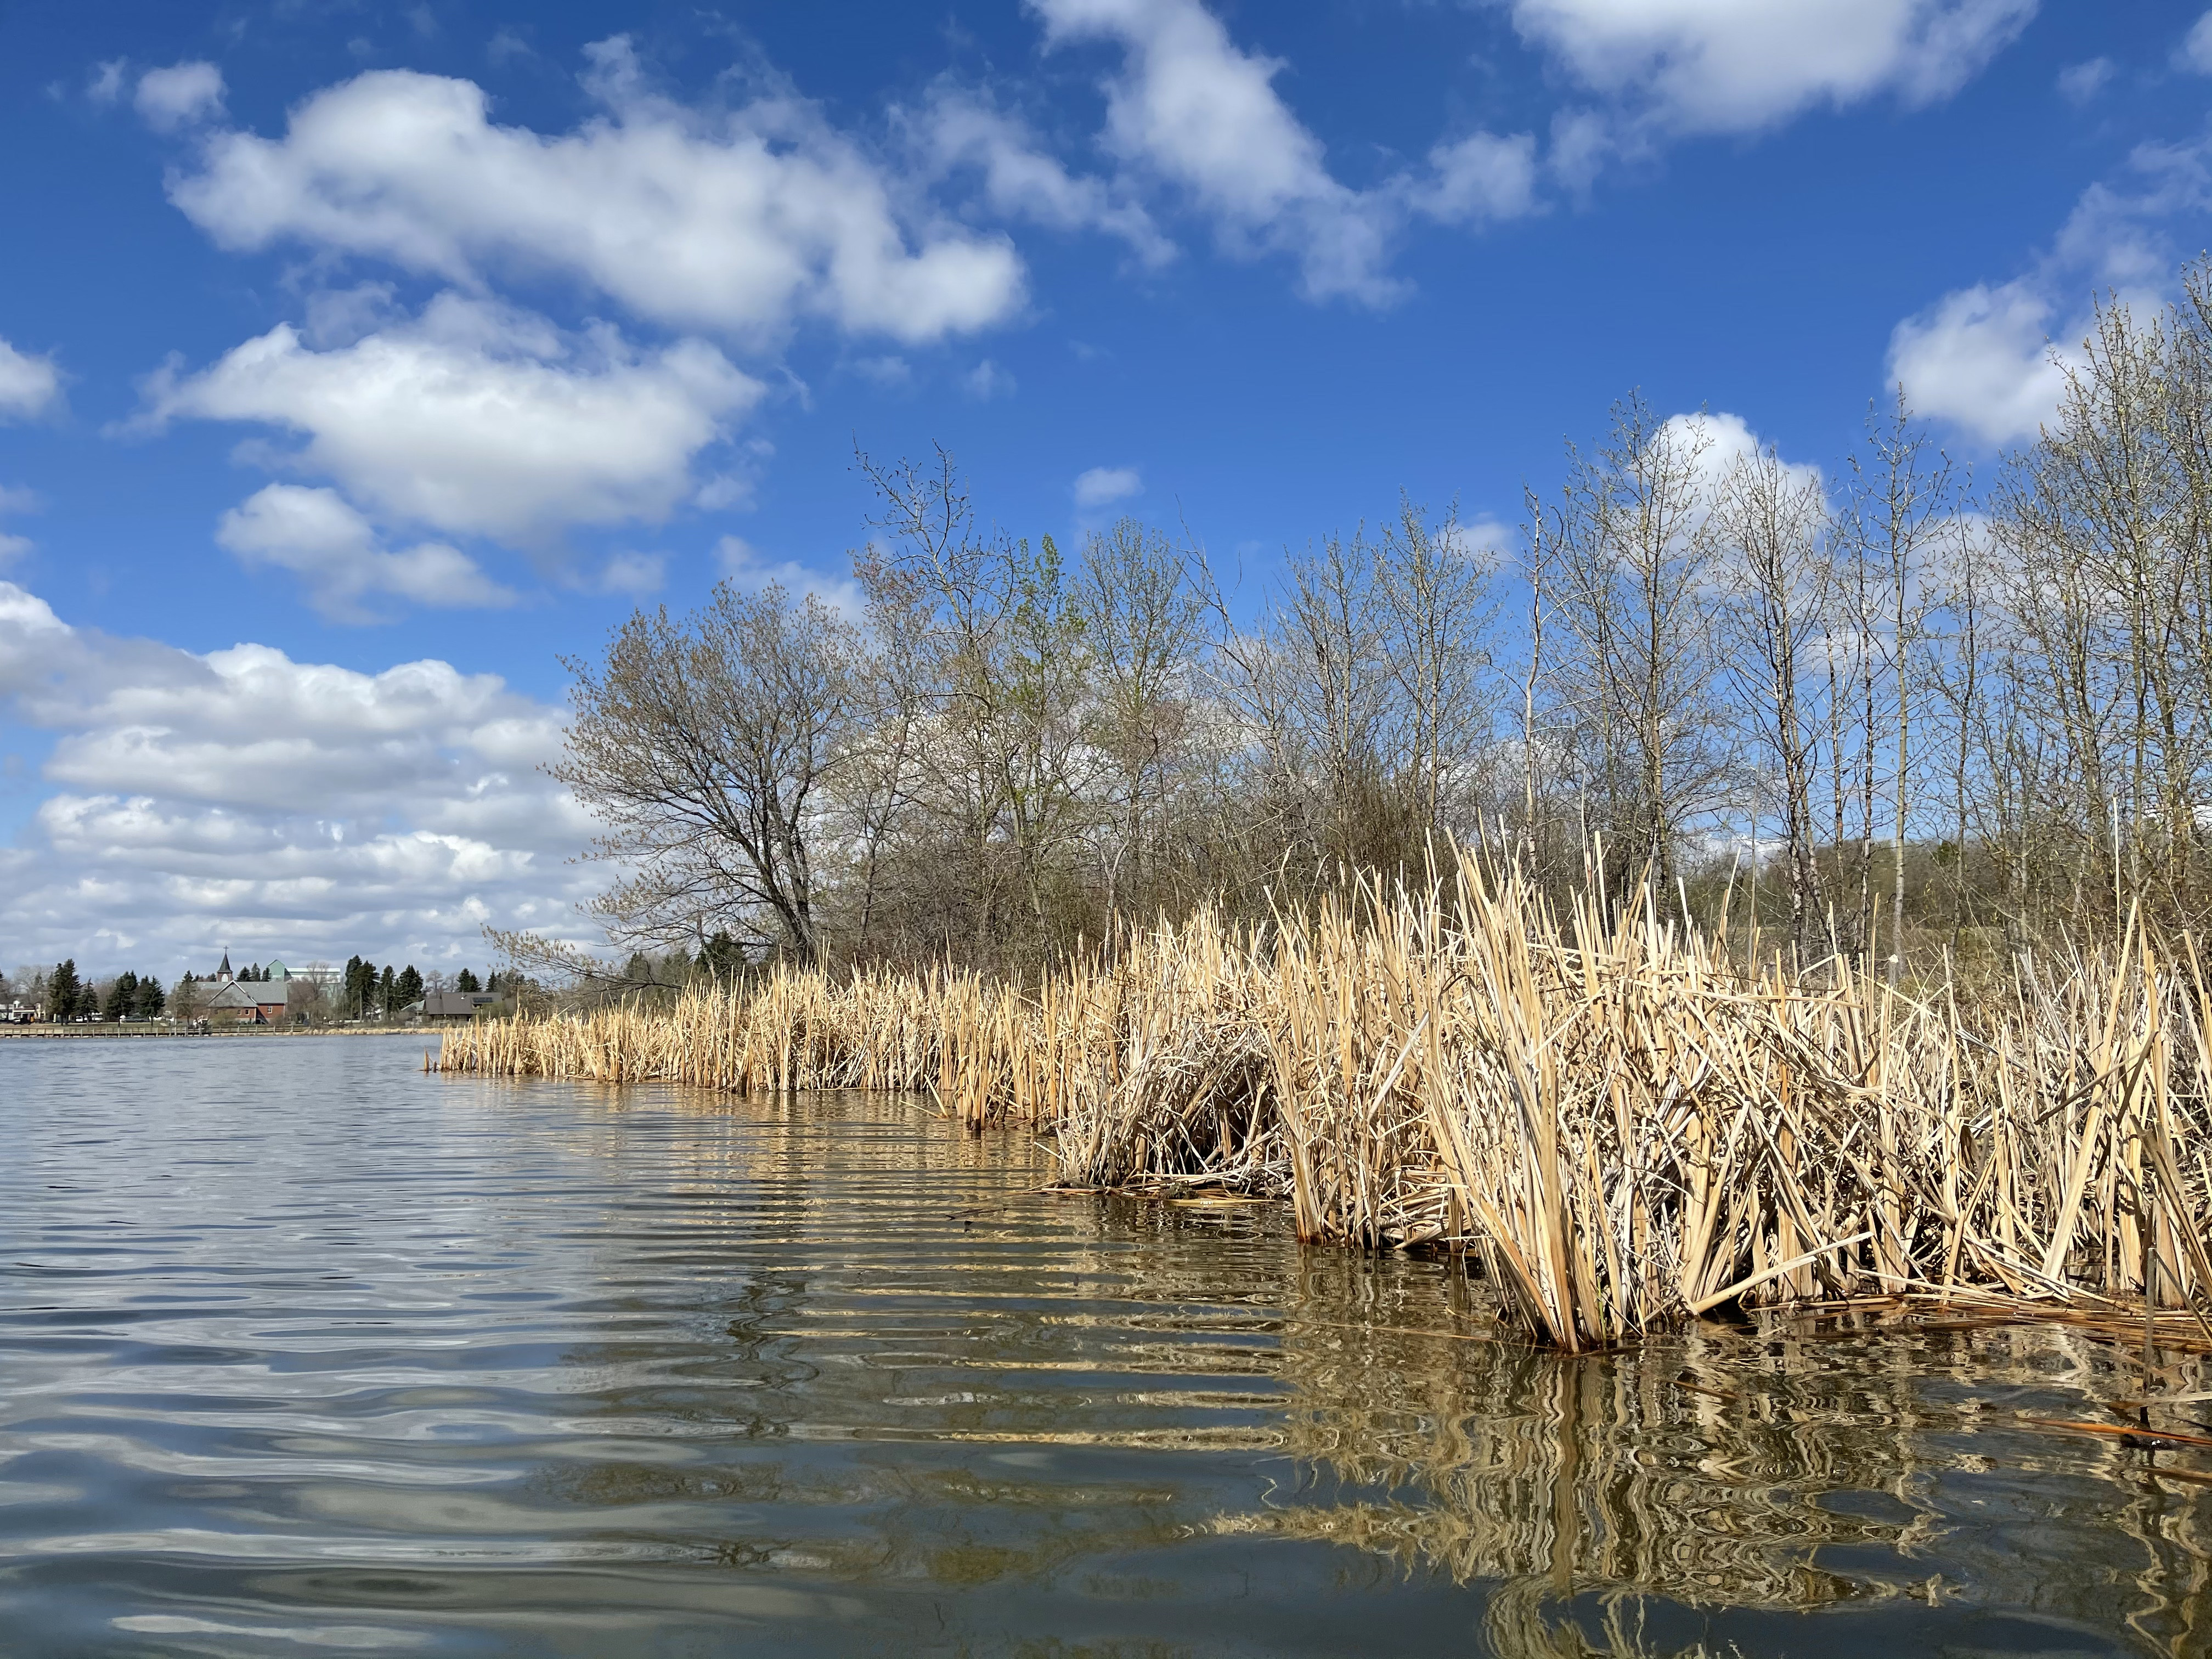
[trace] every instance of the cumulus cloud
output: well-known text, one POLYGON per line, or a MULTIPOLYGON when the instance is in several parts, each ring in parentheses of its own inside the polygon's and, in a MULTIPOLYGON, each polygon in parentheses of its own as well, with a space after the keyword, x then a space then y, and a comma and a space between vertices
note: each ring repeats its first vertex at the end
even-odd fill
POLYGON ((1352 190, 1330 175, 1320 141, 1292 113, 1272 85, 1283 64, 1240 49, 1220 22, 1196 0, 1027 0, 1046 25, 1048 46, 1085 40, 1109 40, 1124 50, 1122 71, 1107 80, 1106 145, 1120 158, 1187 191, 1214 220, 1232 252, 1281 251, 1299 261, 1304 288, 1310 297, 1347 296, 1371 302, 1388 301, 1399 289, 1385 272, 1394 204, 1390 199, 1352 190))
POLYGON ((965 167, 980 174, 985 202, 997 213, 1062 230, 1095 229, 1122 240, 1143 265, 1158 267, 1174 258, 1176 249, 1127 187, 1115 181, 1071 173, 1020 119, 1000 110, 975 94, 945 88, 934 94, 922 110, 902 118, 932 175, 941 177, 965 167))
POLYGON ((1817 106, 1838 107, 1892 92, 1909 105, 1925 105, 1951 95, 2021 33, 2037 12, 2037 0, 1799 0, 1780 6, 1765 0, 1495 0, 1509 8, 1515 29, 1525 40, 1552 53, 1583 86, 1629 102, 1638 116, 1679 132, 1741 132, 1765 128, 1817 106))
POLYGON ((1098 40, 1121 48, 1121 70, 1104 81, 1108 118, 1101 142, 1133 173, 1182 191, 1212 222, 1223 246, 1234 256, 1279 253, 1297 260, 1306 297, 1387 304, 1404 290, 1388 270, 1394 240, 1411 210, 1455 224, 1516 216, 1534 208, 1534 140, 1476 133, 1433 149, 1426 173, 1401 173, 1367 189, 1352 188, 1331 173, 1322 144, 1282 100, 1273 83, 1284 63, 1243 49, 1200 0, 1025 0, 1045 25, 1048 47, 1098 40))
POLYGON ((294 660, 281 652, 251 643, 198 656, 153 641, 116 639, 67 624, 36 594, 0 581, 0 705, 11 718, 56 737, 43 776, 53 787, 18 845, 0 850, 0 937, 27 960, 75 956, 88 970, 205 969, 218 951, 294 963, 364 951, 382 959, 483 963, 483 923, 573 931, 587 878, 566 861, 586 843, 591 826, 570 798, 537 769, 560 752, 562 715, 487 675, 465 675, 441 661, 405 663, 374 674, 294 660))
POLYGON ((4 338, 0 338, 0 421, 35 416, 47 411, 58 403, 60 394, 60 374, 50 357, 23 353, 4 338))
POLYGON ((278 465, 335 479, 349 497, 388 518, 457 535, 483 535, 520 544, 541 542, 567 526, 659 520, 693 490, 692 458, 726 434, 728 421, 758 400, 763 388, 703 341, 684 340, 655 352, 635 351, 606 326, 569 336, 530 313, 448 293, 432 302, 419 319, 384 327, 344 347, 313 350, 291 325, 281 325, 194 375, 167 371, 149 384, 146 425, 185 417, 269 424, 304 438, 299 449, 271 458, 278 465))
POLYGON ((1133 467, 1097 467, 1086 470, 1073 481, 1073 494, 1076 506, 1081 509, 1093 509, 1139 495, 1143 489, 1141 477, 1133 467))
POLYGON ((1904 386, 1913 405, 1994 446, 2033 438, 2056 406, 2069 364, 2090 329, 2089 296, 2100 289, 2140 308, 2154 309, 2162 302, 2179 253, 2171 228, 2176 221, 2201 222, 2212 210, 2212 138, 2187 144, 2145 144, 2134 150, 2120 179, 2086 189, 2051 245, 2025 273, 2005 282, 1977 283, 1948 294, 1895 326, 1889 348, 1888 379, 1904 386))
POLYGON ((386 550, 371 522, 331 489, 271 483, 222 517, 216 538, 245 566, 286 568, 302 579, 313 605, 331 620, 350 623, 388 620, 368 603, 376 596, 388 596, 436 608, 499 608, 514 604, 517 594, 489 578, 475 562, 450 545, 427 542, 398 551, 386 550))
MULTIPOLYGON (((1752 459, 1769 447, 1742 416, 1729 411, 1704 410, 1672 415, 1661 425, 1659 440, 1680 444, 1684 451, 1696 453, 1698 468, 1709 491, 1718 488, 1740 463, 1752 459)), ((1819 485, 1823 478, 1820 468, 1814 463, 1783 463, 1784 472, 1796 483, 1819 485)))
POLYGON ((285 241, 331 254, 368 255, 473 289, 500 271, 550 271, 587 283, 642 319, 770 344, 803 319, 917 343, 975 331, 1007 318, 1023 303, 1024 268, 1006 239, 936 221, 882 167, 802 99, 773 91, 726 113, 703 113, 650 94, 624 38, 592 47, 588 85, 603 112, 564 134, 494 124, 484 89, 469 81, 400 70, 371 72, 315 94, 293 110, 282 138, 223 130, 204 139, 196 164, 172 178, 171 199, 224 247, 259 250, 285 241))
POLYGON ((1419 210, 1444 223, 1471 224, 1521 217, 1533 211, 1536 204, 1537 165, 1534 137, 1524 133, 1506 138, 1480 131, 1455 143, 1437 145, 1430 153, 1430 175, 1408 185, 1409 198, 1419 210))
POLYGON ((775 585, 793 594, 812 594, 858 623, 866 617, 866 600, 858 584, 850 576, 830 576, 790 560, 775 561, 767 558, 741 537, 727 534, 717 543, 714 558, 722 579, 744 592, 756 592, 775 585))
POLYGON ((1948 295, 1928 310, 1899 323, 1892 337, 1889 362, 1890 379, 1904 386, 1916 409, 1924 415, 1949 421, 1992 446, 2032 437, 2056 406, 2064 385, 2064 372, 2051 345, 2052 302, 2030 278, 1997 285, 1978 284, 1948 295))
MULTIPOLYGON (((195 60, 149 71, 139 79, 133 102, 141 118, 157 131, 170 132, 214 117, 222 112, 225 92, 223 76, 213 64, 195 60)), ((102 82, 95 82, 94 89, 96 96, 102 82)))

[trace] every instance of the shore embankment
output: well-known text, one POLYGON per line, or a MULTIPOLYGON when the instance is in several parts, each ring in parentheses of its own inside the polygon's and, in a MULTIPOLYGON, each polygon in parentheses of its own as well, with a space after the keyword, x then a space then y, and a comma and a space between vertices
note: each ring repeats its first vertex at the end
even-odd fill
POLYGON ((338 1026, 281 1026, 239 1024, 208 1026, 201 1029, 159 1023, 102 1022, 0 1025, 0 1038, 102 1039, 139 1038, 268 1038, 373 1036, 435 1034, 438 1028, 416 1025, 338 1026))
POLYGON ((2212 1349, 2200 1298, 2211 1291, 2212 1004, 2190 952, 2170 955, 2135 937, 2117 954, 2021 959, 2007 981, 1968 1000, 1947 984, 1894 989, 1844 972, 1747 974, 1730 948, 1644 906, 1557 911, 1510 877, 1492 887, 1471 861, 1426 893, 1365 887, 1261 933, 1229 929, 1202 914, 1022 988, 956 972, 772 973, 743 990, 690 994, 673 1006, 483 1023, 446 1034, 435 1066, 447 1071, 618 1080, 665 1079, 753 1094, 817 1088, 926 1091, 964 1125, 1033 1127, 1070 1185, 1162 1190, 1216 1188, 1288 1201, 1302 1237, 1374 1248, 1431 1245, 1474 1252, 1521 1319, 1565 1349, 1606 1346, 1719 1308, 1915 1298, 2051 1311, 2212 1349))

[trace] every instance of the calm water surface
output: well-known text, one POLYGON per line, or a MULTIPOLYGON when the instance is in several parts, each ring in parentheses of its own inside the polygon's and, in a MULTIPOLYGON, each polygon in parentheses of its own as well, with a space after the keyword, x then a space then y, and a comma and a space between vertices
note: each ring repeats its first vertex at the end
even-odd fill
POLYGON ((1035 1195, 1044 1167, 1017 1137, 966 1139, 901 1099, 824 1096, 772 1107, 680 1093, 425 1078, 415 1042, 344 1041, 0 1042, 0 1650, 10 1655, 2202 1655, 2212 1650, 2212 1486, 2149 1474, 2143 1454, 2027 1425, 2136 1389, 2131 1361, 2061 1330, 1881 1330, 1831 1320, 1709 1329, 1622 1356, 1565 1361, 1497 1340, 1479 1292, 1444 1265, 1299 1249, 1275 1212, 1035 1195))

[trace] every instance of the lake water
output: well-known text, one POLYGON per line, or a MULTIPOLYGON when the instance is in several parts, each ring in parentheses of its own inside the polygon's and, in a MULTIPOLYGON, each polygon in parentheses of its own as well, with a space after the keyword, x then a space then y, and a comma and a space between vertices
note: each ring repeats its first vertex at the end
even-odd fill
POLYGON ((903 1099, 831 1096, 767 1105, 683 1093, 425 1077, 416 1042, 368 1039, 0 1042, 0 1650, 10 1655, 2202 1655, 2212 1650, 2212 1486, 2149 1474, 2144 1453, 2032 1426, 2023 1416, 2081 1417, 2139 1385, 2131 1358, 2051 1328, 1902 1329, 1836 1318, 1709 1328, 1622 1355, 1570 1360, 1528 1350, 1488 1322, 1479 1287, 1445 1263, 1299 1249, 1278 1212, 1035 1194, 1046 1167, 1018 1136, 968 1139, 903 1099))

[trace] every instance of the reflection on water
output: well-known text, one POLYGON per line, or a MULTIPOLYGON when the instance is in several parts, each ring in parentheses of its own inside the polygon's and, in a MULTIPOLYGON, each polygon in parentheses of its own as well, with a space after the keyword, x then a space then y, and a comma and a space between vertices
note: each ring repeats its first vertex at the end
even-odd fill
MULTIPOLYGON (((1625 1355, 1567 1359, 1528 1350, 1488 1323, 1477 1287, 1442 1263, 1298 1249, 1273 1212, 1036 1194, 1044 1166, 1016 1139, 966 1139, 900 1100, 837 1096, 774 1106, 635 1090, 422 1077, 406 1042, 362 1041, 0 1044, 0 1647, 13 1654, 2169 1654, 2212 1651, 2212 1486, 2149 1473, 2146 1453, 2021 1420, 2085 1416, 2139 1385, 2135 1360, 2063 1329, 1877 1328, 1859 1316, 1708 1328, 1625 1355)), ((2160 1452, 2185 1477, 2212 1462, 2160 1452)), ((2178 1361, 2166 1386, 2205 1386, 2178 1361)))

